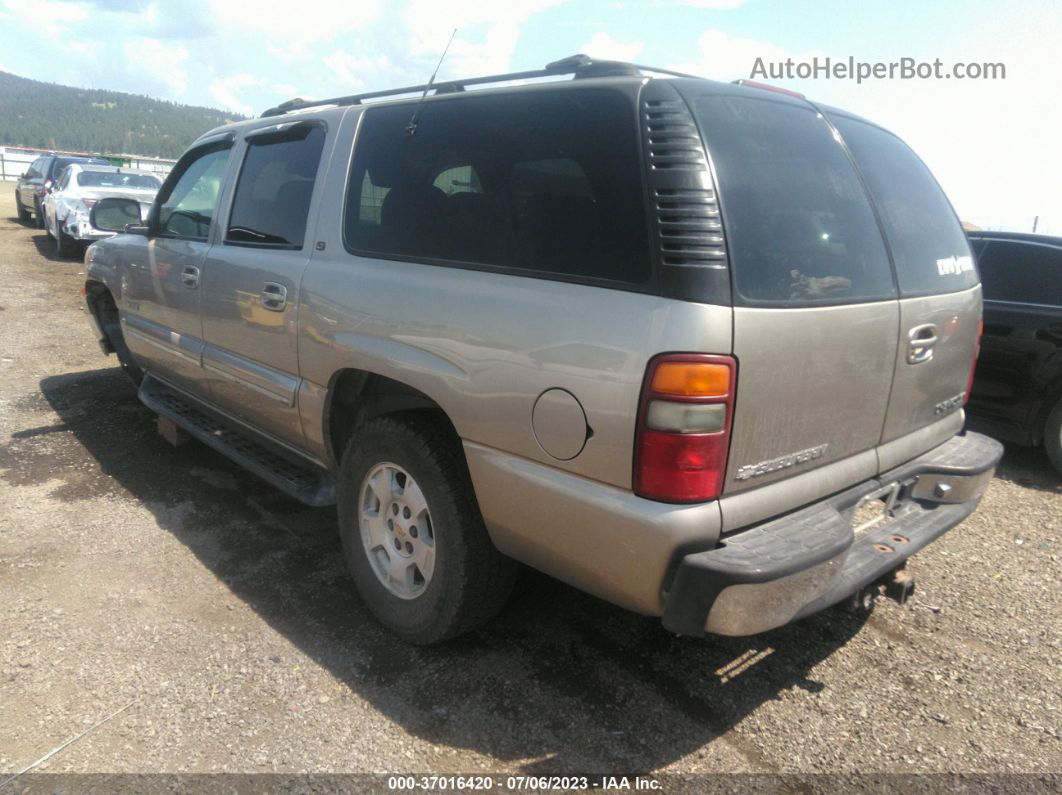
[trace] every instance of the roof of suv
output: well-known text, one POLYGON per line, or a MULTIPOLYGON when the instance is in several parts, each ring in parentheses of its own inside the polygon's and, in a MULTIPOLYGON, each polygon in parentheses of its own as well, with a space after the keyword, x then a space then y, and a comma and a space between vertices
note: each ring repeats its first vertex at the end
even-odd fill
POLYGON ((468 87, 479 87, 510 91, 535 91, 546 85, 553 87, 607 83, 640 83, 654 75, 664 75, 681 90, 700 84, 709 84, 735 94, 762 97, 764 90, 772 92, 777 101, 803 104, 808 102, 801 94, 748 80, 737 80, 727 83, 662 68, 616 61, 594 60, 582 53, 549 63, 544 69, 427 83, 318 100, 292 99, 262 113, 261 117, 224 124, 204 133, 198 140, 208 139, 222 133, 249 127, 261 127, 265 119, 308 111, 323 112, 356 105, 376 105, 369 100, 407 101, 422 99, 429 101, 443 100, 465 94, 468 87), (569 75, 571 79, 541 82, 539 78, 562 77, 569 75))
POLYGON ((971 230, 967 232, 967 236, 971 238, 990 238, 1002 240, 1009 240, 1032 243, 1037 243, 1055 246, 1062 247, 1062 237, 1034 233, 1018 232, 1001 232, 986 230, 971 230))

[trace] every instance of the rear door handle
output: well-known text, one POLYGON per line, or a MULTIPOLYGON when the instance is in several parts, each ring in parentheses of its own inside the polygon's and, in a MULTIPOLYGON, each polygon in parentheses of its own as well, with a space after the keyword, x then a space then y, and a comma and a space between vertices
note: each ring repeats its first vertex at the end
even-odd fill
POLYGON ((935 324, 930 323, 913 327, 908 333, 907 363, 912 364, 922 363, 932 359, 934 347, 939 340, 939 330, 935 324))
POLYGON ((278 283, 266 282, 261 293, 261 303, 264 308, 273 311, 283 311, 286 305, 287 295, 286 287, 278 283))
POLYGON ((183 284, 186 288, 193 289, 197 288, 200 280, 200 268, 193 266, 186 266, 182 271, 181 279, 183 284))

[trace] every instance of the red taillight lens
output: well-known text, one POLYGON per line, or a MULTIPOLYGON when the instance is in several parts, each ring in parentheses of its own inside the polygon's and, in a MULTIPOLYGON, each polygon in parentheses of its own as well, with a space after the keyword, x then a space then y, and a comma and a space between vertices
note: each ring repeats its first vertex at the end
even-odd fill
POLYGON ((667 354, 655 358, 649 364, 641 398, 635 446, 634 490, 639 496, 660 501, 685 503, 712 500, 721 493, 727 460, 736 376, 736 362, 732 357, 700 354, 667 354))
POLYGON ((979 321, 977 336, 977 340, 973 359, 970 370, 965 395, 963 401, 963 406, 969 402, 974 380, 983 334, 984 323, 983 322, 983 316, 979 321))

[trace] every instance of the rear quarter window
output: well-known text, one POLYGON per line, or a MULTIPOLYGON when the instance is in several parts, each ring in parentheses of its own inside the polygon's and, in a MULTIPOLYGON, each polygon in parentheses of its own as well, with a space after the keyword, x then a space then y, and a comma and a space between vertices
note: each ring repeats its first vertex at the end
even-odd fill
POLYGON ((964 290, 977 284, 978 278, 966 237, 950 203, 929 170, 907 145, 894 135, 873 125, 844 116, 831 114, 831 119, 841 134, 864 177, 883 224, 895 267, 901 296, 937 294, 964 290))
POLYGON ((851 303, 896 298, 895 285, 882 237, 866 194, 853 167, 824 119, 811 108, 765 99, 708 94, 695 100, 695 114, 715 167, 735 289, 735 303, 757 306, 798 306, 851 303))
POLYGON ((355 253, 578 280, 643 283, 651 278, 647 225, 634 103, 620 92, 597 89, 570 89, 449 99, 426 103, 419 109, 415 135, 406 133, 417 104, 369 108, 361 122, 349 179, 345 223, 345 244, 355 253))

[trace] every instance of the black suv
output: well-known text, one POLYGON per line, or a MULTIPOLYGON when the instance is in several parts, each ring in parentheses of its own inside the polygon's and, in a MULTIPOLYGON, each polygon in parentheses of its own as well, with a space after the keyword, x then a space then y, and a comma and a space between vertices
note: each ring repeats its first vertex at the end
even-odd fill
POLYGON ((984 334, 968 407, 973 425, 1001 439, 1024 445, 1044 445, 1054 467, 1062 474, 1062 238, 1033 234, 978 231, 967 233, 981 273, 984 304, 984 334))
POLYGON ((34 215, 38 228, 44 228, 44 220, 42 208, 45 195, 55 184, 64 168, 73 163, 82 163, 102 165, 112 165, 110 161, 101 158, 70 156, 47 155, 36 158, 16 184, 16 207, 19 219, 24 222, 30 221, 30 214, 34 215))

